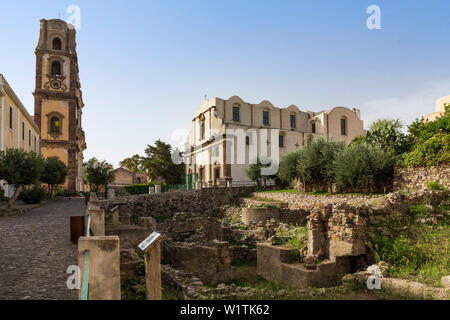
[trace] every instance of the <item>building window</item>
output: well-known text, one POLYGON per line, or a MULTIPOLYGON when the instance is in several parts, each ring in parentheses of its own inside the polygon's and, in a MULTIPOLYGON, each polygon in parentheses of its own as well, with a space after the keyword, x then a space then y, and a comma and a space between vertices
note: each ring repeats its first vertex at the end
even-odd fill
POLYGON ((263 125, 269 125, 269 111, 263 111, 263 125))
POLYGON ((31 128, 29 131, 29 147, 31 147, 31 128))
POLYGON ((52 46, 53 50, 62 50, 62 42, 60 38, 54 38, 52 44, 52 46))
POLYGON ((60 133, 61 131, 61 122, 59 117, 55 116, 53 116, 50 121, 50 132, 53 133, 60 133))
POLYGON ((62 71, 61 64, 59 61, 53 61, 51 65, 51 75, 54 76, 60 76, 62 74, 61 69, 62 71))
POLYGON ((279 147, 284 147, 284 135, 279 135, 279 147))
POLYGON ((311 129, 312 133, 316 133, 316 124, 314 121, 311 125, 311 129))
POLYGON ((240 116, 239 112, 240 110, 239 106, 233 106, 233 121, 240 121, 240 116))
POLYGON ((347 135, 347 123, 346 118, 342 118, 341 121, 341 135, 347 135))
POLYGON ((37 139, 35 135, 34 138, 34 151, 37 152, 37 139))
POLYGON ((205 119, 201 120, 200 130, 201 132, 200 131, 201 140, 205 139, 205 120, 203 120, 205 119))
POLYGON ((290 117, 290 127, 292 128, 296 128, 296 116, 295 114, 291 114, 290 117))
POLYGON ((25 122, 22 122, 22 141, 25 141, 25 122))
POLYGON ((12 106, 10 106, 9 119, 9 126, 12 131, 13 129, 13 110, 12 106))

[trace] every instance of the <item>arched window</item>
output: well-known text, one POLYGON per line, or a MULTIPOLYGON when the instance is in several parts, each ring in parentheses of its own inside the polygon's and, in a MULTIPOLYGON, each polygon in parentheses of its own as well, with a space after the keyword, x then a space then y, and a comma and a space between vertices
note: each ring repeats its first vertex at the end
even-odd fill
POLYGON ((263 125, 268 126, 270 125, 270 115, 269 110, 263 110, 263 125))
POLYGON ((284 133, 280 133, 279 136, 279 147, 283 147, 285 146, 284 143, 284 133))
POLYGON ((201 114, 199 119, 200 121, 200 140, 206 139, 205 138, 205 133, 206 129, 205 122, 205 118, 203 114, 201 114))
POLYGON ((295 113, 291 113, 290 118, 290 125, 291 129, 295 129, 296 127, 296 115, 295 113))
POLYGON ((59 117, 55 116, 53 116, 50 120, 50 132, 53 133, 60 133, 61 131, 61 122, 59 117))
POLYGON ((52 44, 52 46, 53 50, 62 50, 62 42, 60 38, 54 38, 52 44))
POLYGON ((61 63, 58 61, 53 61, 51 65, 51 75, 54 76, 60 76, 62 73, 61 63))
POLYGON ((341 135, 347 135, 347 121, 346 117, 342 117, 341 120, 341 135))
POLYGON ((237 104, 233 106, 233 121, 240 121, 240 105, 237 104))
POLYGON ((312 133, 316 133, 316 124, 317 123, 313 122, 311 124, 311 129, 312 133))

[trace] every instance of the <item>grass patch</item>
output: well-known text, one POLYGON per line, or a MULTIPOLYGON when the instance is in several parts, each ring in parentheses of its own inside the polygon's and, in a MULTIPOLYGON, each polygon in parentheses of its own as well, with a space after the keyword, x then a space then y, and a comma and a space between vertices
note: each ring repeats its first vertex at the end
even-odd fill
POLYGON ((450 207, 447 198, 431 211, 430 207, 422 204, 412 206, 408 214, 403 215, 399 215, 391 221, 379 225, 389 232, 379 232, 378 228, 370 231, 368 238, 368 245, 372 252, 377 263, 382 260, 392 265, 389 271, 389 276, 408 279, 424 283, 436 287, 440 286, 441 277, 450 274, 450 227, 448 223, 449 217, 448 212, 450 207), (419 222, 422 218, 428 218, 432 212, 436 213, 441 212, 444 214, 444 218, 437 224, 430 225, 419 222))
POLYGON ((261 192, 268 193, 301 193, 297 190, 295 189, 285 189, 281 190, 267 190, 261 192))
POLYGON ((287 229, 277 228, 275 229, 277 240, 275 244, 278 245, 284 245, 292 249, 296 249, 300 250, 306 246, 308 242, 308 230, 306 226, 298 226, 289 230, 287 229))
POLYGON ((258 262, 254 261, 241 260, 231 261, 231 265, 235 267, 240 267, 255 266, 258 264, 256 263, 258 262))
POLYGON ((313 192, 306 192, 306 194, 316 196, 347 196, 345 195, 354 196, 369 196, 380 195, 384 193, 360 193, 356 192, 342 193, 331 193, 327 191, 317 191, 313 192))
POLYGON ((161 223, 167 220, 173 219, 172 218, 172 216, 155 216, 157 217, 153 217, 156 221, 157 223, 161 223))
POLYGON ((140 285, 140 281, 139 277, 145 276, 145 264, 142 260, 137 266, 133 276, 135 276, 133 279, 125 281, 121 283, 121 300, 146 300, 146 292, 145 285, 140 287, 140 289, 136 292, 133 286, 140 285))
POLYGON ((178 287, 169 286, 163 285, 162 288, 162 300, 184 300, 182 289, 178 287))
POLYGON ((267 198, 260 197, 254 196, 246 196, 248 197, 243 197, 247 199, 254 200, 264 202, 279 202, 278 200, 267 198))
POLYGON ((439 183, 439 181, 431 181, 427 183, 426 187, 430 190, 447 190, 447 188, 439 183))
POLYGON ((111 225, 113 224, 112 217, 112 212, 108 211, 106 211, 105 214, 105 224, 107 225, 111 225))

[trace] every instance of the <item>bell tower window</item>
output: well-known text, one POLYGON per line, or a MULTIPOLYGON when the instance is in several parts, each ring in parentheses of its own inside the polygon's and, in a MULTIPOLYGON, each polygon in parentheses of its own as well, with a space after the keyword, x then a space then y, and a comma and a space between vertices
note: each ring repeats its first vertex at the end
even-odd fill
POLYGON ((60 50, 58 51, 62 50, 62 42, 60 38, 54 38, 52 42, 52 49, 55 50, 60 50))
POLYGON ((64 116, 58 112, 52 112, 48 114, 47 115, 47 123, 48 133, 55 139, 62 135, 63 131, 62 129, 64 116))
POLYGON ((62 69, 61 64, 59 61, 53 61, 51 65, 51 75, 54 76, 61 76, 62 72, 61 73, 62 69))
POLYGON ((60 133, 61 131, 61 122, 58 116, 53 116, 50 121, 50 132, 53 133, 60 133))

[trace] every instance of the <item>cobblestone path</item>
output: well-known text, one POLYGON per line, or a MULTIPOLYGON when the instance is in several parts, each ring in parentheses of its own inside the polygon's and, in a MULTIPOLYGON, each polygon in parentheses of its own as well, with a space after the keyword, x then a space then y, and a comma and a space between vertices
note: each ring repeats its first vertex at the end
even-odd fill
POLYGON ((78 291, 67 289, 66 282, 69 276, 66 272, 68 265, 77 265, 77 246, 70 241, 70 215, 84 215, 85 208, 84 199, 70 199, 64 198, 32 210, 21 216, 0 217, 0 299, 77 299, 78 291))

